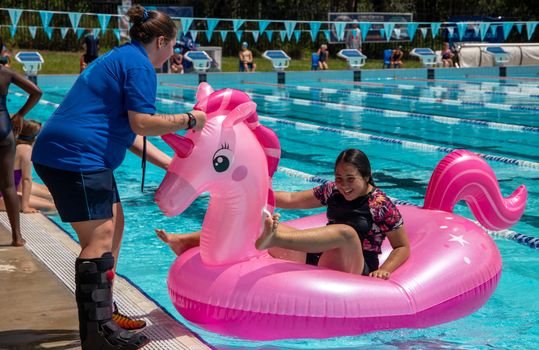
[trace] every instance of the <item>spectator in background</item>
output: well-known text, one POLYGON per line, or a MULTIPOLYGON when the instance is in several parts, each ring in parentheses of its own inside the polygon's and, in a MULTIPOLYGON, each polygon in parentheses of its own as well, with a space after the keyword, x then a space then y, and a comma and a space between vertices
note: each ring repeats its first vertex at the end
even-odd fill
POLYGON ((442 56, 442 63, 443 67, 453 67, 453 52, 450 50, 448 42, 444 42, 441 54, 442 56))
POLYGON ((93 29, 87 29, 85 34, 83 46, 85 50, 85 54, 81 57, 80 64, 80 70, 81 72, 93 61, 98 57, 99 53, 99 40, 93 33, 93 29))
POLYGON ((240 70, 242 71, 249 72, 255 72, 256 68, 256 64, 254 63, 252 51, 248 49, 248 44, 247 42, 243 42, 241 51, 239 53, 240 66, 240 70), (242 70, 241 67, 242 67, 244 68, 242 70))
POLYGON ((390 68, 400 68, 403 64, 402 59, 404 54, 402 50, 402 46, 398 46, 397 48, 393 50, 390 61, 390 68))
POLYGON ((317 53, 319 57, 318 64, 320 70, 327 70, 328 68, 328 66, 327 61, 329 56, 329 52, 326 44, 322 44, 319 49, 317 53))
POLYGON ((351 29, 347 31, 345 39, 346 47, 348 49, 356 49, 360 51, 361 51, 362 42, 362 38, 361 31, 358 26, 358 21, 354 19, 351 29))
POLYGON ((9 52, 4 44, 2 37, 0 35, 0 65, 2 65, 9 68, 10 66, 10 56, 9 52))
POLYGON ((179 48, 175 48, 173 54, 170 59, 170 69, 171 73, 177 73, 182 74, 184 73, 183 64, 183 56, 181 53, 181 49, 179 48))

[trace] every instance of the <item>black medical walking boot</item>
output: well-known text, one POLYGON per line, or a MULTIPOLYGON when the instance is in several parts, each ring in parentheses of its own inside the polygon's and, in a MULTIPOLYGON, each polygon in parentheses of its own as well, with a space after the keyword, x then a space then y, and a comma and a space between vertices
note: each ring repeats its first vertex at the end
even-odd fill
POLYGON ((76 299, 78 308, 81 343, 82 350, 133 350, 141 348, 150 341, 146 336, 124 330, 112 321, 112 287, 114 259, 111 253, 105 253, 101 258, 91 259, 76 259, 76 299))

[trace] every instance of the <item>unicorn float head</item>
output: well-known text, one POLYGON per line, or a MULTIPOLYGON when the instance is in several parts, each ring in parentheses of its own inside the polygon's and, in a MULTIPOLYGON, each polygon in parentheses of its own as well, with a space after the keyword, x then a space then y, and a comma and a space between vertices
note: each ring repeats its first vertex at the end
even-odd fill
POLYGON ((255 241, 261 230, 262 220, 252 220, 258 217, 262 218, 263 209, 273 210, 274 198, 271 189, 271 177, 276 170, 280 155, 280 148, 277 136, 269 129, 259 123, 255 103, 243 92, 232 89, 225 89, 214 92, 210 85, 203 83, 199 86, 196 96, 198 102, 194 108, 207 112, 207 123, 202 131, 181 136, 174 134, 163 135, 163 139, 176 152, 166 175, 155 196, 156 201, 161 210, 168 216, 180 215, 202 192, 210 192, 210 202, 203 222, 200 248, 203 262, 210 265, 217 265, 246 260, 262 253, 255 249, 255 241))

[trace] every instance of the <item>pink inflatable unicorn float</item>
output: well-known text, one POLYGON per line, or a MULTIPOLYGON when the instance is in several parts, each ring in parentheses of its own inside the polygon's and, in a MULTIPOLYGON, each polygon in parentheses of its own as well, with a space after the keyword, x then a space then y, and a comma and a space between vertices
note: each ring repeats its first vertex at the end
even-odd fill
MULTIPOLYGON (((471 152, 455 151, 444 158, 436 168, 428 185, 424 207, 399 206, 405 222, 411 246, 411 257, 386 280, 344 273, 274 258, 267 253, 255 250, 255 240, 261 233, 264 209, 273 207, 271 177, 276 170, 280 154, 278 139, 272 131, 259 124, 255 105, 245 93, 231 89, 213 91, 209 85, 202 83, 197 92, 197 109, 204 110, 209 117, 203 131, 180 136, 173 133, 162 137, 176 154, 156 195, 157 204, 168 217, 180 214, 203 192, 210 192, 209 205, 202 224, 200 246, 189 250, 177 258, 171 267, 168 278, 169 294, 176 308, 185 318, 201 327, 221 334, 255 340, 267 340, 289 338, 315 338, 356 335, 377 330, 427 327, 466 316, 481 307, 495 290, 501 274, 501 257, 496 245, 486 232, 470 220, 451 212, 459 199, 467 202, 478 221, 487 228, 497 230, 506 228, 518 221, 524 210, 527 196, 526 188, 521 186, 505 200, 501 195, 495 175, 486 162, 471 152)), ((311 216, 288 222, 298 228, 326 225, 325 214, 311 216)), ((384 261, 391 248, 386 239, 380 261, 384 261)))

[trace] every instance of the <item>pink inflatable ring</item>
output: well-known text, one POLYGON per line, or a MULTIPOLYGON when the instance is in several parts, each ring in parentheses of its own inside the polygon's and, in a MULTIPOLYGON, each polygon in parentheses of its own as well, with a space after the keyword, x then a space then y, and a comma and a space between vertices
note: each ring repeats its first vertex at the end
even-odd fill
MULTIPOLYGON (((210 202, 203 222, 200 248, 191 249, 176 259, 169 272, 168 285, 170 296, 176 308, 186 319, 208 330, 227 335, 256 340, 267 340, 287 338, 317 338, 356 335, 377 330, 426 327, 456 319, 472 313, 484 304, 496 288, 501 272, 501 257, 496 245, 488 234, 470 220, 452 213, 456 201, 465 199, 478 221, 491 230, 506 228, 517 222, 524 211, 527 195, 526 188, 522 185, 507 200, 501 196, 495 175, 485 161, 469 151, 455 151, 444 158, 436 168, 428 185, 424 208, 399 205, 411 243, 411 257, 387 280, 349 274, 277 259, 255 249, 254 243, 261 231, 263 208, 272 208, 271 178, 276 169, 280 154, 279 143, 274 133, 258 123, 255 104, 241 91, 227 89, 214 92, 208 84, 202 84, 197 92, 198 108, 208 113, 208 121, 201 133, 188 133, 186 137, 171 134, 162 137, 177 153, 156 195, 156 201, 163 212, 169 216, 181 214, 202 192, 210 192, 210 202)), ((287 222, 298 228, 326 225, 325 215, 318 215, 287 222)), ((381 262, 386 258, 391 248, 385 240, 381 262)))

